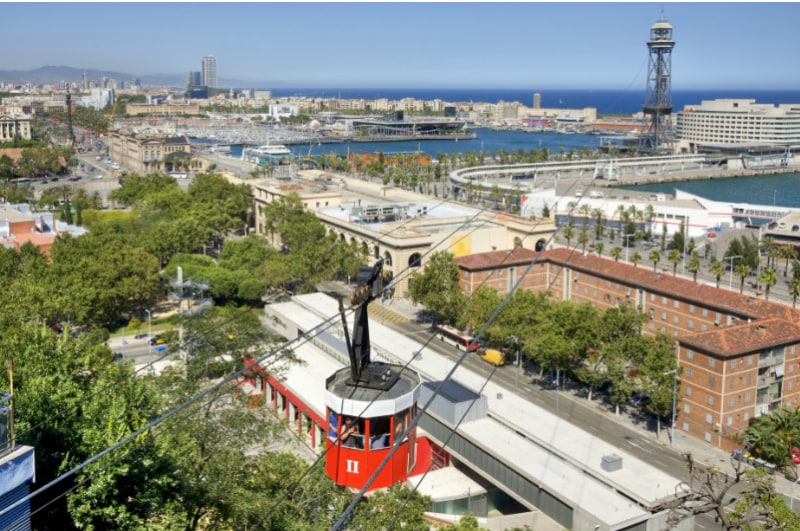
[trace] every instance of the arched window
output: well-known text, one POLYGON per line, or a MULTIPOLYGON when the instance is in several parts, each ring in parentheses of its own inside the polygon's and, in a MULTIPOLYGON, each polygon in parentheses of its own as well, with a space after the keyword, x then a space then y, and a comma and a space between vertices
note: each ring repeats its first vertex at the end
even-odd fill
POLYGON ((513 241, 513 245, 514 249, 522 248, 523 244, 521 238, 517 236, 515 236, 513 241))
POLYGON ((385 264, 387 267, 391 267, 392 265, 392 257, 391 255, 387 250, 384 254, 384 258, 385 264))
POLYGON ((414 253, 409 257, 408 266, 413 268, 420 267, 421 265, 421 257, 420 253, 414 253))
POLYGON ((344 233, 340 233, 339 236, 340 240, 342 241, 346 241, 346 237, 344 233))
POLYGON ((544 250, 546 246, 546 241, 543 239, 541 239, 536 242, 535 249, 538 253, 538 251, 542 251, 544 250))
POLYGON ((365 257, 368 256, 369 251, 368 246, 366 242, 362 242, 361 247, 361 251, 362 253, 365 257))

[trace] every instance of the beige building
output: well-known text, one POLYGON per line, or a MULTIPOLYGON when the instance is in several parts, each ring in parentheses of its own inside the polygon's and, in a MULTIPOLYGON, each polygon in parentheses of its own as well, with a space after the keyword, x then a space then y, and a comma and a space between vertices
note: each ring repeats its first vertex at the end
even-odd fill
POLYGON ((200 114, 200 104, 196 102, 178 104, 166 103, 157 104, 129 103, 126 104, 126 113, 131 116, 154 115, 196 115, 200 114))
POLYGON ((169 172, 178 170, 201 171, 206 169, 207 163, 204 159, 192 156, 189 139, 185 136, 168 136, 161 134, 136 133, 126 129, 112 131, 109 135, 109 156, 123 168, 130 171, 144 174, 152 172, 169 172))
POLYGON ((16 138, 30 140, 31 138, 31 121, 29 117, 14 116, 3 113, 0 117, 0 142, 8 142, 12 141, 16 138))
POLYGON ((374 259, 384 258, 384 265, 394 274, 396 294, 402 297, 407 296, 409 278, 412 271, 421 271, 433 252, 448 251, 456 257, 495 250, 506 250, 516 247, 543 248, 554 230, 554 223, 548 219, 531 219, 481 209, 408 191, 392 186, 385 186, 321 172, 306 172, 309 177, 302 182, 286 182, 280 186, 254 184, 256 207, 256 231, 267 236, 259 206, 266 204, 281 195, 293 192, 298 193, 306 206, 323 222, 329 232, 346 241, 360 246, 364 254, 374 259))

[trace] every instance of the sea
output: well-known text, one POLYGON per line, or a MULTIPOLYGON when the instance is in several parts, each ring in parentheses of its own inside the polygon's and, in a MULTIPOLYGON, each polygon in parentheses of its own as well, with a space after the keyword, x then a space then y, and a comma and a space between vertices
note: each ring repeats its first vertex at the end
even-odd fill
MULTIPOLYGON (((532 107, 533 93, 541 93, 542 107, 572 109, 595 107, 599 114, 615 114, 630 115, 641 111, 644 95, 644 90, 507 89, 355 89, 316 88, 312 89, 276 89, 272 91, 274 97, 303 96, 315 98, 368 99, 386 98, 390 100, 413 98, 424 100, 438 99, 448 102, 479 102, 483 103, 518 102, 532 107)), ((547 149, 554 153, 585 147, 596 148, 600 140, 598 136, 585 134, 561 134, 550 131, 539 132, 505 131, 478 128, 473 130, 478 138, 465 140, 389 142, 347 144, 295 145, 289 147, 295 155, 317 155, 324 153, 382 152, 387 154, 402 152, 426 153, 435 158, 454 152, 485 152, 490 155, 500 150, 510 151, 538 149, 547 149)), ((677 188, 712 200, 800 208, 800 173, 785 174, 660 184, 642 185, 629 188, 644 191, 674 194, 677 188)), ((672 89, 674 111, 682 110, 685 105, 699 104, 703 101, 724 98, 749 99, 768 104, 800 103, 800 90, 704 89, 672 89)), ((241 146, 232 146, 231 156, 241 156, 241 146)))
MULTIPOLYGON (((419 89, 337 89, 333 88, 295 89, 272 89, 273 97, 303 96, 313 98, 361 99, 370 100, 384 98, 397 101, 407 97, 428 101, 438 99, 447 102, 471 102, 480 103, 518 102, 532 108, 534 92, 541 95, 542 107, 549 108, 579 109, 594 106, 599 114, 617 114, 630 115, 641 111, 644 100, 644 87, 637 89, 604 89, 600 90, 580 89, 438 89, 431 88, 419 89)), ((757 103, 800 103, 800 90, 705 89, 673 89, 671 93, 674 111, 683 110, 685 105, 699 104, 704 100, 727 98, 744 99, 755 99, 757 103)))

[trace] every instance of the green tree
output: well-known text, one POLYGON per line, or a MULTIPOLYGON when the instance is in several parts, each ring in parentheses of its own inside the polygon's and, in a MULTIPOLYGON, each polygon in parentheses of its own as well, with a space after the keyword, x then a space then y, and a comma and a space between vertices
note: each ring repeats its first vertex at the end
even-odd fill
POLYGON ((746 470, 741 462, 736 462, 732 467, 732 472, 726 473, 718 465, 700 468, 694 461, 690 453, 686 457, 690 480, 685 484, 690 492, 682 501, 677 503, 670 509, 666 523, 669 528, 678 527, 682 521, 700 514, 711 513, 724 530, 729 531, 744 529, 796 529, 800 524, 800 518, 790 511, 782 497, 776 492, 773 478, 768 475, 765 468, 759 468, 746 470))
POLYGON ((414 271, 409 281, 409 292, 411 299, 414 303, 420 303, 428 310, 436 314, 446 322, 453 323, 459 314, 465 297, 458 284, 459 270, 453 259, 453 255, 446 251, 440 251, 432 254, 422 273, 414 271))
POLYGON ((697 276, 701 268, 701 264, 700 257, 698 251, 694 251, 689 259, 686 267, 688 271, 692 273, 694 282, 697 282, 697 276))
POLYGON ((638 251, 634 251, 630 256, 630 260, 633 264, 636 268, 641 261, 643 259, 638 251))
POLYGON ((612 248, 610 252, 610 256, 616 261, 618 261, 622 255, 622 251, 623 251, 621 247, 616 246, 612 248))
POLYGON ((680 250, 676 249, 671 249, 668 255, 668 261, 672 264, 673 268, 673 276, 677 276, 677 268, 678 264, 683 260, 683 256, 680 250))
POLYGON ((800 297, 800 279, 794 277, 789 283, 788 292, 792 299, 793 308, 796 308, 796 302, 799 295, 800 297))
POLYGON ((604 248, 604 243, 601 241, 600 241, 595 244, 595 248, 598 255, 598 256, 602 256, 602 255, 604 248))
POLYGON ((716 283, 716 288, 719 288, 719 285, 721 277, 725 272, 725 267, 723 263, 718 259, 716 257, 712 257, 711 262, 708 269, 709 273, 715 277, 716 283))
POLYGON ((578 242, 581 246, 582 250, 582 254, 586 255, 585 254, 586 246, 588 244, 589 240, 589 235, 588 231, 584 230, 583 230, 579 233, 578 238, 578 242))
POLYGON ((650 251, 649 256, 649 260, 653 262, 653 272, 656 273, 657 271, 657 266, 661 259, 661 253, 658 249, 654 249, 650 251))
POLYGON ((745 280, 751 273, 751 267, 745 264, 738 264, 735 269, 735 275, 740 278, 740 295, 743 291, 745 280))
POLYGON ((567 243, 567 247, 569 247, 571 239, 575 237, 575 230, 572 224, 569 224, 562 229, 562 235, 564 239, 565 239, 567 243))
POLYGON ((771 288, 777 283, 777 274, 772 268, 768 268, 763 270, 760 274, 757 281, 765 286, 765 300, 769 300, 769 296, 771 288))

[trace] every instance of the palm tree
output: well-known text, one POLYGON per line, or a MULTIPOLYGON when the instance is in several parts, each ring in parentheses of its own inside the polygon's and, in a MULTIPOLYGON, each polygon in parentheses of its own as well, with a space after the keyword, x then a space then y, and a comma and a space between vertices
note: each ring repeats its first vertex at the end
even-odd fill
POLYGON ((595 248, 598 255, 598 256, 602 256, 602 253, 604 248, 604 244, 602 241, 595 243, 595 248))
POLYGON ((716 257, 712 257, 711 262, 708 269, 709 273, 715 276, 716 282, 716 287, 719 288, 719 284, 721 276, 725 273, 725 267, 723 263, 718 259, 716 257))
POLYGON ((694 282, 697 282, 697 275, 701 268, 701 264, 700 257, 698 251, 694 251, 691 256, 691 257, 686 266, 689 271, 693 274, 693 278, 694 282))
POLYGON ((622 248, 618 246, 616 246, 610 250, 610 255, 615 261, 619 261, 620 258, 622 254, 622 248))
POLYGON ((642 258, 639 252, 638 251, 634 251, 631 255, 629 260, 633 263, 634 267, 637 267, 642 258))
POLYGON ((589 240, 589 235, 588 231, 584 230, 583 230, 579 233, 578 237, 578 241, 579 243, 582 247, 582 254, 585 255, 585 252, 586 246, 589 240))
POLYGON ((682 259, 682 255, 680 250, 676 249, 672 249, 668 254, 668 259, 673 266, 673 276, 676 276, 677 272, 677 267, 678 263, 680 263, 682 259))
POLYGON ((570 244, 570 240, 574 237, 574 228, 572 224, 568 224, 563 230, 562 232, 562 236, 566 239, 567 243, 568 248, 570 244))
POLYGON ((740 294, 742 294, 745 280, 750 274, 752 270, 748 265, 744 264, 740 264, 736 266, 734 273, 740 278, 740 294))
POLYGON ((600 208, 596 208, 592 210, 592 217, 594 221, 595 240, 598 240, 602 238, 604 232, 603 217, 603 212, 600 208))
POLYGON ((785 267, 784 271, 783 276, 788 276, 788 269, 790 260, 793 261, 797 260, 798 256, 796 249, 793 245, 782 245, 779 250, 779 257, 785 259, 785 267))
POLYGON ((588 203, 583 203, 579 206, 578 210, 582 217, 582 224, 584 231, 588 224, 590 212, 591 212, 591 207, 588 203))
POLYGON ((661 259, 661 252, 657 249, 653 249, 655 250, 650 251, 649 256, 648 255, 649 260, 653 262, 653 270, 655 274, 657 271, 657 266, 661 259))
POLYGON ((758 278, 759 283, 764 284, 765 288, 765 300, 769 300, 769 295, 771 287, 777 283, 777 273, 771 268, 767 268, 762 271, 758 278))
POLYGON ((793 308, 796 308, 796 302, 799 295, 800 297, 800 278, 794 278, 789 282, 788 291, 793 300, 793 308))
POLYGON ((770 259, 771 255, 770 251, 771 251, 774 245, 774 240, 771 236, 766 236, 761 240, 760 244, 760 248, 759 250, 762 254, 762 256, 767 256, 767 267, 770 267, 770 259))

